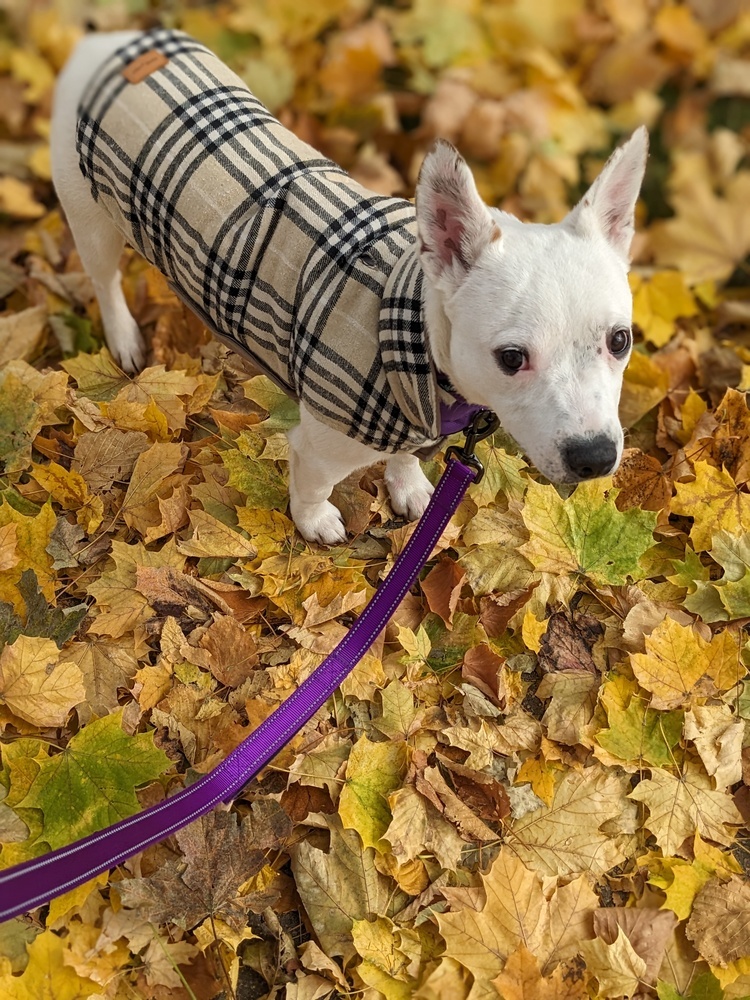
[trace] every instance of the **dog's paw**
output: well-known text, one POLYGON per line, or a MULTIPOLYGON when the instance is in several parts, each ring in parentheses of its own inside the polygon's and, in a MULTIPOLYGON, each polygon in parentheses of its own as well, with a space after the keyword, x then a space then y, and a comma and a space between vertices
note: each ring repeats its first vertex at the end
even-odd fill
POLYGON ((108 343, 111 339, 110 350, 116 363, 126 372, 130 374, 139 372, 144 366, 146 354, 144 339, 137 324, 132 319, 125 330, 119 330, 116 338, 107 338, 108 343))
POLYGON ((399 475, 389 476, 386 469, 385 479, 389 494, 391 505, 395 513, 409 520, 415 520, 421 517, 427 506, 435 489, 419 467, 405 475, 402 469, 399 475))
POLYGON ((301 511, 292 511, 295 525, 305 540, 309 542, 315 542, 329 546, 344 543, 347 536, 341 513, 332 503, 326 501, 318 504, 310 505, 301 511))

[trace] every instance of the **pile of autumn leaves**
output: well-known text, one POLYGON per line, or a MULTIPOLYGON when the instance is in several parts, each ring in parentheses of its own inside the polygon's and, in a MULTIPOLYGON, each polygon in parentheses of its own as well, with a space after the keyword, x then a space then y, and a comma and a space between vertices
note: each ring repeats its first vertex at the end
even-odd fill
MULTIPOLYGON (((298 131, 381 191, 410 189, 428 135, 441 131, 468 152, 484 196, 532 219, 556 218, 610 136, 646 120, 655 132, 653 160, 674 214, 639 228, 632 285, 639 342, 626 376, 622 408, 629 448, 615 481, 556 491, 499 438, 479 448, 487 469, 442 538, 419 585, 339 692, 229 811, 218 812, 27 919, 0 924, 0 996, 9 997, 199 998, 279 987, 290 1000, 309 1000, 352 991, 369 999, 568 1000, 644 996, 714 1000, 750 997, 750 905, 744 831, 750 819, 745 625, 750 619, 750 355, 744 334, 750 311, 737 274, 750 248, 750 179, 741 132, 706 127, 710 99, 741 110, 749 20, 733 3, 649 4, 644 2, 467 4, 427 0, 365 11, 340 0, 264 8, 236 1, 225 8, 185 10, 183 25, 219 50, 298 131), (677 85, 671 108, 653 93, 667 81, 677 85)), ((50 9, 33 14, 20 44, 0 43, 0 210, 11 222, 0 234, 0 693, 0 867, 19 863, 134 813, 211 769, 283 701, 345 634, 413 530, 394 518, 377 468, 336 488, 352 541, 331 551, 305 546, 287 516, 285 431, 296 421, 296 407, 208 338, 151 269, 129 255, 124 280, 129 302, 152 347, 152 364, 133 379, 121 373, 101 345, 98 309, 50 192, 46 136, 50 84, 77 32, 50 9)), ((116 2, 96 9, 109 28, 133 24, 116 2)))

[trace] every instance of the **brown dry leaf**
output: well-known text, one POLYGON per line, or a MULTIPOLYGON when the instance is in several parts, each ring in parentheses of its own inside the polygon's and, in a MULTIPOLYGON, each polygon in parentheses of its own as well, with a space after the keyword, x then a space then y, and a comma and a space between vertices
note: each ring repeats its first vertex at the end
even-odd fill
POLYGON ((402 863, 414 860, 425 852, 433 855, 444 869, 454 870, 458 867, 463 849, 467 846, 467 842, 461 838, 453 825, 446 820, 428 800, 417 791, 413 785, 408 784, 389 796, 388 800, 391 811, 391 822, 382 837, 390 844, 393 853, 402 863))
POLYGON ((546 672, 578 671, 597 672, 597 667, 593 654, 593 648, 604 632, 602 624, 593 616, 574 611, 556 613, 550 616, 546 631, 541 638, 538 659, 540 667, 546 672))
POLYGON ((678 922, 677 917, 671 911, 617 907, 608 907, 596 911, 593 916, 593 923, 596 936, 610 945, 615 944, 621 930, 625 933, 635 952, 644 961, 646 967, 642 980, 653 986, 661 966, 667 944, 678 922))
POLYGON ((722 968, 739 959, 750 957, 750 886, 743 876, 733 874, 728 881, 717 878, 712 879, 697 894, 686 930, 687 935, 704 959, 712 965, 722 968))
POLYGON ((574 670, 545 675, 536 693, 539 698, 543 699, 551 698, 541 722, 546 727, 548 739, 567 746, 583 745, 589 747, 593 745, 589 729, 595 710, 600 681, 599 676, 586 671, 574 670))
POLYGON ((440 615, 447 624, 451 625, 463 585, 465 574, 463 567, 447 556, 443 556, 420 583, 430 610, 440 615))
POLYGON ((599 995, 603 997, 631 997, 639 993, 640 985, 645 985, 646 963, 638 954, 620 926, 614 943, 607 943, 600 937, 592 941, 586 940, 581 943, 581 952, 586 962, 587 970, 598 979, 599 995))
POLYGON ((485 643, 481 643, 467 651, 464 657, 461 670, 463 680, 473 685, 496 705, 501 708, 505 707, 506 693, 505 683, 502 670, 504 660, 485 643))
POLYGON ((437 767, 426 767, 422 775, 417 778, 416 787, 427 799, 433 803, 447 820, 454 824, 461 835, 467 840, 482 843, 492 843, 498 839, 497 833, 474 814, 471 810, 449 786, 437 767))
POLYGON ((742 748, 745 729, 744 721, 734 715, 728 705, 695 705, 685 715, 684 737, 692 740, 708 774, 714 778, 718 790, 724 789, 742 779, 742 748))
POLYGON ((650 810, 645 824, 655 837, 665 856, 674 855, 686 839, 698 832, 705 838, 726 846, 732 845, 737 827, 741 824, 742 818, 730 795, 722 790, 714 790, 712 781, 696 763, 687 759, 680 774, 676 775, 662 768, 650 768, 650 779, 642 780, 628 796, 632 799, 642 803, 650 810))
POLYGON ((249 909, 262 910, 273 897, 243 892, 243 885, 263 868, 266 850, 278 848, 289 835, 291 827, 285 813, 274 803, 264 803, 255 807, 240 823, 236 814, 216 811, 198 820, 175 835, 184 857, 168 862, 149 878, 129 879, 120 884, 120 895, 125 906, 136 911, 138 916, 156 923, 173 921, 187 928, 193 927, 208 916, 219 917, 239 932, 244 927, 249 909))
POLYGON ((259 663, 257 645, 253 636, 240 625, 233 617, 223 615, 217 617, 200 639, 200 645, 210 653, 209 669, 219 682, 232 688, 239 687, 252 673, 259 663))
POLYGON ((80 435, 75 449, 72 469, 78 472, 86 481, 90 489, 96 491, 109 490, 114 484, 123 485, 129 482, 136 460, 148 448, 148 436, 141 431, 122 431, 112 426, 95 432, 86 432, 80 435))
POLYGON ((523 943, 508 959, 502 972, 492 981, 502 1000, 583 1000, 585 993, 585 983, 583 976, 567 975, 569 971, 563 964, 557 966, 550 976, 543 977, 536 957, 523 943))
POLYGON ((28 360, 34 356, 41 342, 47 323, 47 309, 43 306, 37 306, 4 316, 0 316, 0 365, 17 358, 28 360))
POLYGON ((639 449, 625 449, 622 461, 613 479, 613 485, 620 490, 615 502, 620 511, 636 507, 646 510, 659 511, 668 505, 672 494, 672 484, 670 478, 664 471, 660 462, 654 456, 646 454, 639 449))
POLYGON ((134 464, 127 491, 122 505, 121 512, 128 526, 142 534, 151 526, 160 521, 160 515, 153 510, 157 497, 165 490, 173 473, 183 468, 187 455, 187 450, 184 445, 157 442, 139 455, 134 464))
POLYGON ((118 689, 127 689, 137 669, 139 655, 148 656, 147 647, 132 636, 113 641, 90 634, 81 641, 73 643, 65 648, 65 658, 78 665, 81 670, 86 691, 85 705, 77 707, 82 722, 87 722, 91 714, 102 717, 114 710, 118 704, 118 689))

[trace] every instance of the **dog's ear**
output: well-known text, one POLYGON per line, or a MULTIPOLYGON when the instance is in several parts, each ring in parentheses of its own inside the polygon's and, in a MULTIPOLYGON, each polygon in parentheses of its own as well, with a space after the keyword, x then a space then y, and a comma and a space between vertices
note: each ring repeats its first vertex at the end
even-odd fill
POLYGON ((471 171, 465 161, 451 143, 440 139, 426 156, 420 171, 416 189, 416 211, 422 264, 428 274, 435 280, 449 276, 457 285, 474 264, 488 245, 501 239, 500 229, 479 195, 471 171))
POLYGON ((565 222, 584 236, 597 229, 603 234, 617 252, 628 262, 634 230, 634 212, 644 174, 648 150, 648 132, 642 125, 633 134, 627 142, 613 152, 599 175, 580 202, 568 215, 565 222))

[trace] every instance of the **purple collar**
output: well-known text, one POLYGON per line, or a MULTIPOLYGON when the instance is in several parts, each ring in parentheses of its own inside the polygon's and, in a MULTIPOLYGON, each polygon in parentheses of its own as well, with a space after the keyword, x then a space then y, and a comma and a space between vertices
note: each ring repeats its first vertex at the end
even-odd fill
POLYGON ((466 429, 473 418, 483 407, 466 401, 453 386, 447 376, 442 373, 438 373, 438 387, 453 398, 452 402, 448 402, 441 398, 439 414, 440 420, 440 434, 444 437, 460 432, 466 429))

